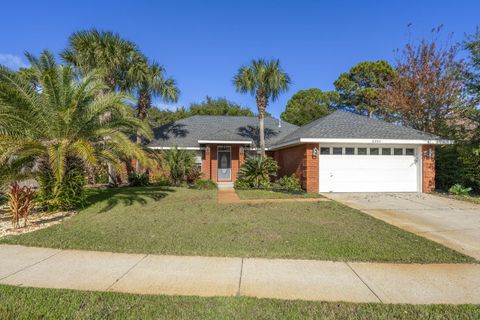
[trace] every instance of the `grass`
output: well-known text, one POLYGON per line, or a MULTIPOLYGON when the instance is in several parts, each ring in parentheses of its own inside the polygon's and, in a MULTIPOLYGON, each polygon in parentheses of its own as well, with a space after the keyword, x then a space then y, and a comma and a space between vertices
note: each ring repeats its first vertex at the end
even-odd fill
POLYGON ((293 193, 281 192, 269 190, 236 190, 238 196, 242 199, 277 199, 300 198, 318 198, 322 196, 317 193, 308 193, 304 192, 300 193, 293 193))
POLYGON ((29 288, 0 285, 0 314, 3 319, 328 319, 467 319, 478 319, 480 315, 480 305, 405 305, 383 304, 365 304, 277 300, 240 297, 218 297, 213 298, 139 295, 106 292, 90 292, 67 290, 29 288))
POLYGON ((3 239, 2 243, 47 247, 134 253, 185 255, 290 258, 297 258, 344 261, 374 261, 431 263, 438 262, 475 262, 471 258, 426 239, 420 237, 333 201, 325 202, 256 203, 222 204, 216 203, 216 190, 194 190, 183 188, 144 187, 92 190, 89 200, 91 204, 71 219, 46 229, 3 239))

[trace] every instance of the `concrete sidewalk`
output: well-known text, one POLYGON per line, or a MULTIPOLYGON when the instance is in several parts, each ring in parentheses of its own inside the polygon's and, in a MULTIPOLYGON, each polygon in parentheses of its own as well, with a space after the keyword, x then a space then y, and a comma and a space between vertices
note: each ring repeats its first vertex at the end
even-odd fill
POLYGON ((188 295, 207 296, 246 296, 266 298, 338 301, 425 304, 438 303, 462 304, 467 303, 480 304, 480 264, 397 264, 275 259, 169 256, 66 250, 0 245, 0 283, 19 286, 124 292, 142 294, 188 295))

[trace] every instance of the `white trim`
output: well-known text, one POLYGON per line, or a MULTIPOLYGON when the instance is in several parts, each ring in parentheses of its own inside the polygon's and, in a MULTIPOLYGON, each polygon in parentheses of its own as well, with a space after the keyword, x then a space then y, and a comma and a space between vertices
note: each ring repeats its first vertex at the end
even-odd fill
POLYGON ((205 147, 148 147, 149 149, 156 150, 165 150, 176 149, 174 148, 181 150, 205 150, 205 147))
POLYGON ((252 144, 252 142, 250 141, 237 141, 219 140, 198 140, 198 143, 201 144, 252 144))
POLYGON ((411 139, 413 140, 391 139, 352 139, 330 138, 300 138, 300 143, 340 143, 373 144, 412 144, 416 145, 431 144, 452 144, 455 143, 451 140, 417 140, 411 139))
POLYGON ((394 145, 398 144, 403 145, 421 145, 430 144, 435 145, 450 144, 454 144, 454 141, 445 139, 435 140, 418 140, 410 139, 412 140, 394 139, 367 139, 345 138, 299 138, 301 139, 294 140, 278 145, 271 147, 271 150, 279 149, 285 147, 289 146, 293 146, 304 143, 336 143, 359 144, 387 144, 394 145))

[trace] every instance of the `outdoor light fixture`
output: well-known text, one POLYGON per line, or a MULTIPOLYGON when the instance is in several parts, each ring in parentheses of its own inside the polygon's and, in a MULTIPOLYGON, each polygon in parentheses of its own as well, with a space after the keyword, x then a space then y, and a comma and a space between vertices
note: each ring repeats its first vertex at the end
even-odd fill
POLYGON ((244 147, 240 147, 239 150, 240 154, 243 154, 244 152, 244 147))
POLYGON ((313 154, 312 152, 314 158, 316 158, 318 155, 318 148, 315 147, 313 150, 313 154))
POLYGON ((426 156, 429 158, 432 158, 433 156, 433 150, 432 148, 428 148, 426 152, 426 156))

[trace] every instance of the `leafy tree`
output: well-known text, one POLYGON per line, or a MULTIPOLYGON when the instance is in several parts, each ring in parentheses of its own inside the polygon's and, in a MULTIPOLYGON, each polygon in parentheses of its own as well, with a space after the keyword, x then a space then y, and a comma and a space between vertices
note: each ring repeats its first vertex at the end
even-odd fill
POLYGON ((243 108, 239 105, 224 98, 218 98, 214 99, 208 96, 207 96, 204 102, 198 103, 191 103, 189 110, 190 115, 217 115, 240 116, 254 116, 253 112, 247 108, 243 108))
POLYGON ((105 93, 106 86, 98 74, 92 72, 80 79, 71 66, 58 65, 50 52, 44 51, 39 58, 27 55, 33 75, 38 82, 40 90, 28 80, 4 67, 0 66, 0 144, 0 181, 7 183, 28 176, 51 175, 52 186, 50 199, 60 199, 65 196, 63 188, 67 174, 71 168, 70 163, 79 163, 82 170, 87 167, 96 166, 100 161, 118 166, 120 157, 132 156, 146 163, 147 159, 144 152, 128 138, 138 127, 145 136, 152 136, 149 127, 132 115, 132 110, 125 105, 125 96, 114 92, 105 93))
POLYGON ((301 90, 294 94, 288 102, 285 110, 281 115, 281 119, 293 124, 301 126, 309 123, 331 113, 334 109, 338 101, 339 97, 337 92, 324 92, 319 89, 313 88, 306 90, 301 90))
POLYGON ((246 93, 250 93, 255 97, 258 110, 261 154, 265 158, 265 141, 264 122, 266 110, 269 101, 275 101, 278 97, 280 93, 287 91, 291 82, 289 75, 281 69, 279 59, 267 61, 259 58, 259 60, 252 60, 249 66, 242 66, 234 77, 233 82, 238 92, 246 93))
POLYGON ((396 74, 390 83, 382 92, 380 96, 382 103, 398 116, 402 124, 424 131, 449 137, 450 131, 448 127, 452 124, 457 123, 463 119, 466 113, 472 109, 471 101, 466 95, 466 85, 464 75, 464 64, 457 60, 458 46, 438 45, 438 40, 435 38, 428 41, 423 39, 418 45, 408 44, 404 47, 401 55, 396 62, 396 74))
POLYGON ((155 128, 156 127, 167 124, 189 117, 190 115, 189 111, 182 107, 174 111, 168 110, 161 110, 155 107, 150 109, 147 120, 151 127, 155 128))
POLYGON ((341 103, 344 108, 350 109, 359 114, 367 115, 370 117, 377 116, 384 117, 388 112, 380 100, 379 95, 380 90, 386 87, 395 74, 395 70, 391 67, 389 63, 383 60, 372 62, 362 62, 351 68, 349 72, 341 74, 338 79, 334 82, 335 87, 341 98, 341 103))

